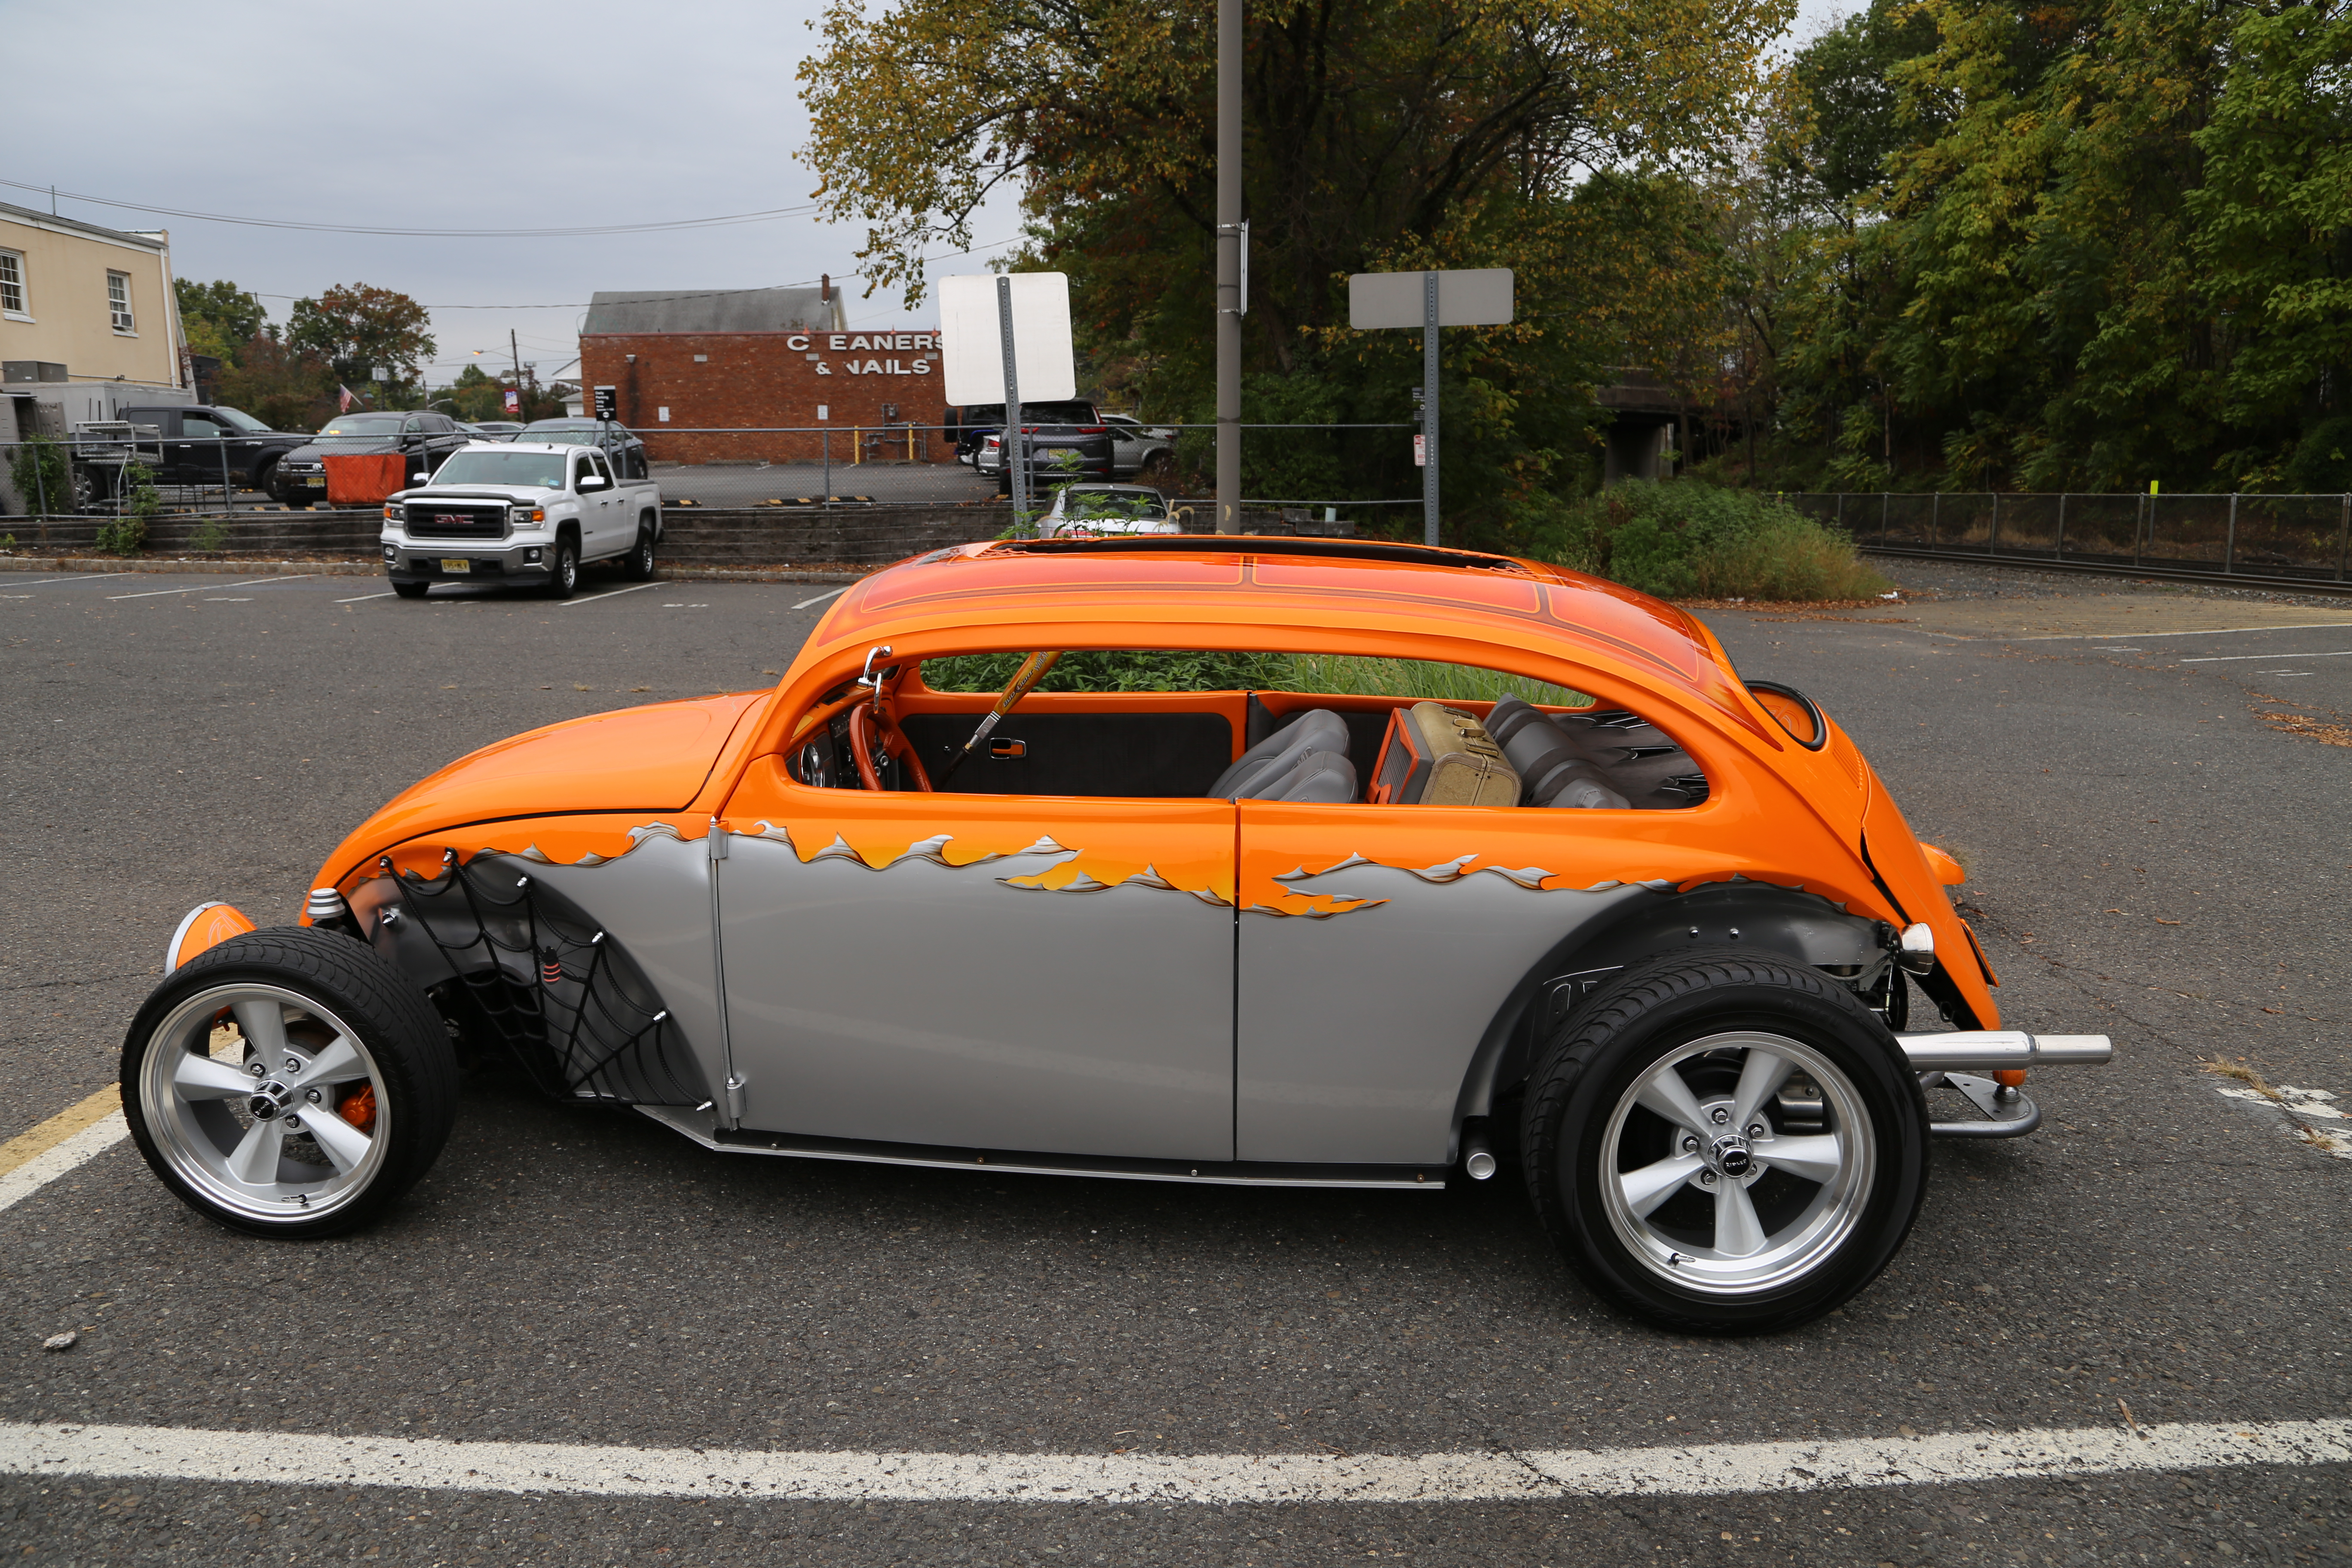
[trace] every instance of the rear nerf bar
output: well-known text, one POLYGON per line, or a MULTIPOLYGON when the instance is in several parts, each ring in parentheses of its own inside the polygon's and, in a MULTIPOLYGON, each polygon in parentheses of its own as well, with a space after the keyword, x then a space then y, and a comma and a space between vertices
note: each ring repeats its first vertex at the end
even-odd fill
POLYGON ((2036 1066, 2106 1064, 2113 1057, 2110 1037, 2097 1035, 2034 1035, 2020 1031, 1959 1031, 1896 1036, 1911 1067, 1919 1073, 1923 1089, 1948 1088, 1958 1092, 1985 1115, 1984 1121, 1931 1122, 1930 1132, 1941 1137, 2006 1138, 2021 1136, 2035 1131, 2042 1121, 2042 1110, 2017 1087, 1966 1071, 2019 1072, 2036 1066))

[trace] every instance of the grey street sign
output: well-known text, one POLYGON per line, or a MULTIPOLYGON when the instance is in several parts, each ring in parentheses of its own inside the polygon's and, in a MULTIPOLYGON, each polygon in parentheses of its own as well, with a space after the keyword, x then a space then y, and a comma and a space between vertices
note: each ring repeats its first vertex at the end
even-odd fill
MULTIPOLYGON (((1508 324, 1514 317, 1513 271, 1508 268, 1438 270, 1438 327, 1508 324)), ((1429 274, 1417 271, 1352 275, 1349 280, 1349 325, 1356 330, 1422 327, 1425 325, 1424 279, 1429 274)))
POLYGON ((1425 543, 1434 548, 1440 542, 1440 475, 1439 330, 1444 327, 1508 324, 1513 315, 1513 272, 1506 268, 1360 274, 1350 276, 1350 327, 1359 330, 1421 327, 1423 336, 1423 385, 1417 412, 1423 432, 1416 440, 1416 461, 1423 466, 1425 543))

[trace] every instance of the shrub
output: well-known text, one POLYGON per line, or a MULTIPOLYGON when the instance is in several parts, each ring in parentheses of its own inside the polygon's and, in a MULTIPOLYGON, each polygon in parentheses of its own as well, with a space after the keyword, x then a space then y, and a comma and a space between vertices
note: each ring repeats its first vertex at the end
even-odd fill
POLYGON ((224 521, 217 518, 205 520, 193 532, 190 541, 191 548, 200 552, 216 552, 226 551, 229 543, 229 535, 224 521))
POLYGON ((1773 600, 1854 600, 1885 592, 1885 580, 1861 560, 1852 542, 1773 497, 1687 479, 1627 482, 1581 502, 1540 539, 1542 557, 1663 597, 1737 597, 1773 600))
POLYGON ((16 449, 10 460, 12 480, 25 505, 34 512, 69 513, 75 510, 69 461, 64 445, 52 437, 36 437, 16 449))

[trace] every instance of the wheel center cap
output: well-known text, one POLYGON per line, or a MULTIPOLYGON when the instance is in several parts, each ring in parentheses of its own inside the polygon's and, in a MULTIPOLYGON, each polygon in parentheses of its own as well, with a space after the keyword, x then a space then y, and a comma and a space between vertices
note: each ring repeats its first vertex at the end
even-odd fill
POLYGON ((1745 1138, 1736 1135, 1726 1135, 1716 1139, 1709 1150, 1709 1160, 1725 1176, 1736 1179, 1746 1177, 1754 1168, 1754 1160, 1745 1138))
POLYGON ((273 1080, 261 1085, 259 1091, 249 1097, 247 1103, 248 1111, 258 1121, 272 1121, 280 1115, 292 1097, 292 1090, 283 1084, 273 1080))

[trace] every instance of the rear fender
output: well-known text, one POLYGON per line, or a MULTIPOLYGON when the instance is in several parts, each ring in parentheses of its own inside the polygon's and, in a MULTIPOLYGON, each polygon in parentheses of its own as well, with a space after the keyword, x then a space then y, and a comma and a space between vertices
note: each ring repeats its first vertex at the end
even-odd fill
POLYGON ((1583 924, 1571 932, 1518 983, 1490 1020, 1462 1087, 1455 1115, 1456 1130, 1465 1120, 1492 1116, 1495 1105, 1524 1083, 1553 1033, 1605 982, 1630 964, 1684 948, 1748 947, 1817 969, 1860 992, 1876 984, 1889 963, 1895 933, 1885 922, 1848 913, 1841 904, 1801 890, 1736 879, 1684 892, 1646 892, 1618 906, 1613 917, 1583 924))

